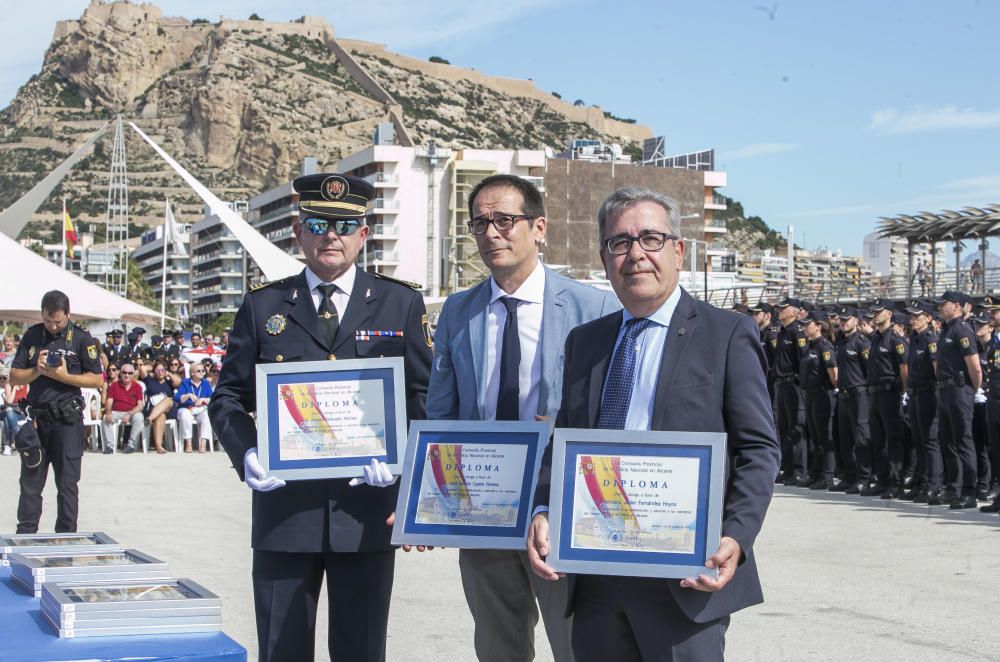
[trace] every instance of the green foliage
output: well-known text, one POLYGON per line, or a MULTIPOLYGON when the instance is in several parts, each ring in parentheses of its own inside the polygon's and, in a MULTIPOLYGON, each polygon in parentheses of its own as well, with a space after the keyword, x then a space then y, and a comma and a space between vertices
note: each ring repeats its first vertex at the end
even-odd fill
POLYGON ((636 120, 632 118, 625 118, 617 116, 608 111, 604 111, 604 118, 610 119, 629 124, 636 124, 636 120))
POLYGON ((764 250, 770 249, 775 250, 783 248, 786 243, 784 237, 777 231, 773 229, 759 216, 754 215, 746 216, 742 203, 726 196, 727 209, 714 211, 715 220, 724 220, 730 234, 739 232, 756 235, 754 242, 755 247, 764 250))
POLYGON ((265 20, 256 13, 252 13, 249 17, 249 20, 254 21, 262 21, 265 20))
POLYGON ((450 62, 447 60, 438 56, 430 56, 429 61, 433 63, 437 63, 441 64, 450 65, 450 62))
POLYGON ((584 101, 582 99, 579 99, 575 100, 573 105, 577 107, 582 107, 586 105, 584 101))
MULTIPOLYGON (((127 287, 126 298, 135 303, 154 309, 159 309, 160 298, 152 292, 136 262, 133 260, 128 260, 127 275, 127 287)), ((120 263, 117 257, 114 264, 117 269, 120 263)))
POLYGON ((559 99, 562 99, 562 95, 559 93, 554 91, 550 93, 553 94, 551 95, 559 99))
POLYGON ((208 24, 211 22, 207 19, 200 18, 196 18, 192 20, 192 24, 208 24))
POLYGON ((235 316, 233 313, 223 313, 218 316, 207 325, 203 324, 203 334, 211 333, 217 337, 221 335, 226 328, 232 328, 235 316))

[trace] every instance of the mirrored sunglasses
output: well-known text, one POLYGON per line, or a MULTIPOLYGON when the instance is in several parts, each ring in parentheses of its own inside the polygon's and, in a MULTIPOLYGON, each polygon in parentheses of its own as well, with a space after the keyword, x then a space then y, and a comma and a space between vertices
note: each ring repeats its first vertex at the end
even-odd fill
POLYGON ((331 226, 337 235, 342 236, 348 236, 353 234, 359 230, 362 225, 361 219, 329 219, 313 217, 306 217, 300 221, 310 233, 320 236, 325 235, 329 230, 331 226))

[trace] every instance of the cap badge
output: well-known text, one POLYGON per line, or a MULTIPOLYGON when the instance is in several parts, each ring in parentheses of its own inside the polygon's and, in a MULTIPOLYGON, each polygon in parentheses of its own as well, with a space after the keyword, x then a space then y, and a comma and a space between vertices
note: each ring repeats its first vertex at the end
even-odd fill
POLYGON ((329 201, 334 201, 339 200, 345 196, 349 191, 349 186, 347 181, 342 177, 335 175, 325 178, 320 187, 320 193, 323 198, 329 201))
POLYGON ((36 348, 33 346, 31 346, 28 351, 28 359, 30 360, 34 358, 36 352, 36 348))
POLYGON ((275 314, 268 319, 265 325, 266 332, 270 335, 277 335, 283 332, 286 326, 286 319, 283 315, 275 314))

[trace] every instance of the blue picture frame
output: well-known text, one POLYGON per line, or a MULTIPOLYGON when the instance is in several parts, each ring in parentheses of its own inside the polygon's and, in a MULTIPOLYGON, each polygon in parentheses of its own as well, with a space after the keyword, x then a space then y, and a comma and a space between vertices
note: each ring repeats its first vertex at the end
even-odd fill
POLYGON ((554 432, 549 521, 550 553, 546 562, 559 572, 680 579, 704 574, 716 577, 716 571, 705 568, 704 562, 717 551, 720 540, 726 461, 726 435, 722 433, 577 429, 557 428, 554 432), (682 523, 661 527, 664 550, 649 549, 647 523, 659 519, 682 523), (674 466, 684 475, 667 475, 649 467, 674 466), (601 458, 604 474, 594 470, 596 458, 601 458), (640 496, 630 501, 627 492, 635 487, 640 496), (640 479, 629 478, 628 466, 641 467, 631 474, 640 479), (676 538, 677 549, 666 551, 676 538), (622 510, 629 515, 627 525, 622 510))
MULTIPOLYGON (((388 358, 260 364, 256 365, 256 411, 259 459, 267 474, 286 480, 303 480, 358 477, 373 458, 385 462, 394 474, 401 472, 406 436, 406 403, 404 383, 404 364, 402 356, 388 358), (383 423, 378 433, 384 436, 384 451, 376 454, 352 454, 347 456, 302 458, 290 457, 287 447, 282 449, 279 431, 282 387, 291 385, 328 387, 339 382, 350 384, 364 381, 367 389, 373 389, 375 404, 380 410, 372 415, 383 423)), ((356 401, 350 405, 359 410, 365 407, 356 401)))
POLYGON ((410 428, 391 542, 396 545, 408 544, 477 549, 501 549, 524 550, 539 466, 551 431, 550 423, 543 421, 437 421, 412 421, 410 428), (467 472, 461 478, 461 489, 447 495, 447 486, 456 483, 444 474, 449 469, 448 458, 441 457, 445 446, 467 451, 472 447, 481 460, 465 459, 451 451, 450 459, 467 472), (479 508, 486 498, 504 504, 492 510, 479 508), (476 523, 473 518, 481 518, 483 523, 476 523), (449 506, 448 499, 456 500, 449 506))

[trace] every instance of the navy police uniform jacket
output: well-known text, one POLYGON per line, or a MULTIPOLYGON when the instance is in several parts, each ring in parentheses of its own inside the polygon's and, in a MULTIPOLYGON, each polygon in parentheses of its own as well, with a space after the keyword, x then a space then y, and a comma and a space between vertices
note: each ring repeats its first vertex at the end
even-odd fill
MULTIPOLYGON (((261 363, 390 357, 404 357, 407 420, 423 419, 431 361, 431 344, 422 296, 403 283, 359 270, 335 340, 327 347, 304 272, 249 291, 237 313, 219 380, 208 410, 213 427, 242 481, 245 453, 256 446, 257 430, 251 415, 255 408, 255 364, 261 363), (402 334, 381 336, 355 334, 357 330, 394 331, 402 334)), ((252 547, 259 550, 306 553, 376 551, 389 550, 391 529, 384 521, 395 509, 398 484, 385 489, 363 485, 350 487, 347 479, 288 481, 285 486, 266 493, 253 492, 252 547)))

